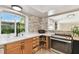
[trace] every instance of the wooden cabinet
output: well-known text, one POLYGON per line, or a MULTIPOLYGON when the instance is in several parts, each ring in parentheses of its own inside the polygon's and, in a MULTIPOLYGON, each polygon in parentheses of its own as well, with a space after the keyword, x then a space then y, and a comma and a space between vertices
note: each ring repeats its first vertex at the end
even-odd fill
POLYGON ((35 53, 39 50, 39 37, 36 37, 32 38, 32 52, 35 53))
POLYGON ((27 39, 22 41, 10 43, 5 45, 5 52, 3 53, 8 54, 32 54, 32 39, 27 39))
MULTIPOLYGON (((8 54, 31 54, 37 52, 39 49, 39 37, 35 37, 27 39, 21 41, 10 43, 5 45, 5 50, 4 48, 5 52, 3 53, 8 54)), ((48 36, 46 39, 46 44, 47 42, 46 48, 48 48, 48 36)))
POLYGON ((48 36, 46 36, 46 49, 50 49, 49 48, 48 36))
POLYGON ((5 53, 6 54, 21 54, 22 53, 20 47, 15 47, 17 48, 7 49, 5 53))
POLYGON ((23 54, 32 54, 32 39, 27 39, 25 40, 24 41, 24 45, 22 46, 24 46, 23 50, 23 54))
POLYGON ((5 49, 4 53, 7 54, 21 54, 22 53, 21 48, 20 42, 13 42, 15 43, 10 43, 5 45, 5 49))

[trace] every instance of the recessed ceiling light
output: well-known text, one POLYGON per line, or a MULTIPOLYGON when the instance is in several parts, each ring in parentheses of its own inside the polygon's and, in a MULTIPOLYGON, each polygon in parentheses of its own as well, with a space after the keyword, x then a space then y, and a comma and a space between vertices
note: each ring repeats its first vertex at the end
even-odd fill
POLYGON ((13 9, 17 11, 22 11, 22 7, 18 5, 13 5, 11 6, 12 8, 13 9))

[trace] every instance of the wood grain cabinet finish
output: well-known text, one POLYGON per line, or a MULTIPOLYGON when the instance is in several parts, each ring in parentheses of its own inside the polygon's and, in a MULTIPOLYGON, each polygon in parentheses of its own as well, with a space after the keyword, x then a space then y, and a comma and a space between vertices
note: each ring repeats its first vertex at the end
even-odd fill
POLYGON ((22 54, 20 47, 15 47, 17 48, 7 49, 5 54, 22 54))
POLYGON ((47 35, 46 37, 46 47, 47 51, 49 48, 48 37, 47 35))
POLYGON ((39 49, 39 37, 34 37, 32 40, 32 53, 36 53, 39 49))
MULTIPOLYGON (((39 50, 39 37, 34 37, 32 38, 26 39, 21 41, 10 43, 5 45, 4 53, 7 54, 31 54, 36 51, 39 50), (35 47, 35 48, 34 49, 34 47, 35 47)), ((48 37, 46 37, 46 44, 47 42, 46 47, 48 50, 48 37)))
POLYGON ((10 43, 5 45, 5 52, 3 53, 8 54, 32 54, 32 39, 27 39, 25 40, 16 42, 10 43))
POLYGON ((5 45, 5 49, 4 53, 7 54, 22 54, 21 47, 21 46, 20 42, 13 42, 15 43, 10 43, 5 45))
POLYGON ((23 47, 24 45, 23 50, 23 54, 32 54, 32 39, 26 39, 24 42, 24 44, 23 47))

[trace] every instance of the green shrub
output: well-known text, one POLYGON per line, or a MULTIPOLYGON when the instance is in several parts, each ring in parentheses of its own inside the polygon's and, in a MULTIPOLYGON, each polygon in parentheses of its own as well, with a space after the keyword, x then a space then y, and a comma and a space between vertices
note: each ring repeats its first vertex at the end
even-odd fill
POLYGON ((78 35, 79 37, 79 27, 78 26, 74 26, 72 29, 73 36, 74 35, 78 35))

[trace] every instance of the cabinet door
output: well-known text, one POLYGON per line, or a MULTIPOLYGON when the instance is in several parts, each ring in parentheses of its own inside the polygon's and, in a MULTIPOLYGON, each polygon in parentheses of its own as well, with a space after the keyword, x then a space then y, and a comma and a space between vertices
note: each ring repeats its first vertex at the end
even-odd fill
POLYGON ((6 50, 5 54, 21 54, 21 51, 20 46, 17 47, 9 49, 6 50))
POLYGON ((39 37, 34 37, 32 41, 34 42, 32 42, 33 48, 32 52, 35 53, 40 49, 39 44, 39 37))
POLYGON ((49 48, 48 43, 48 36, 46 36, 46 49, 48 49, 49 48))
POLYGON ((28 39, 24 41, 24 45, 23 54, 32 54, 32 39, 28 39))
POLYGON ((5 47, 5 52, 3 53, 8 54, 21 54, 22 52, 20 44, 20 42, 13 42, 15 43, 6 44, 5 47))

